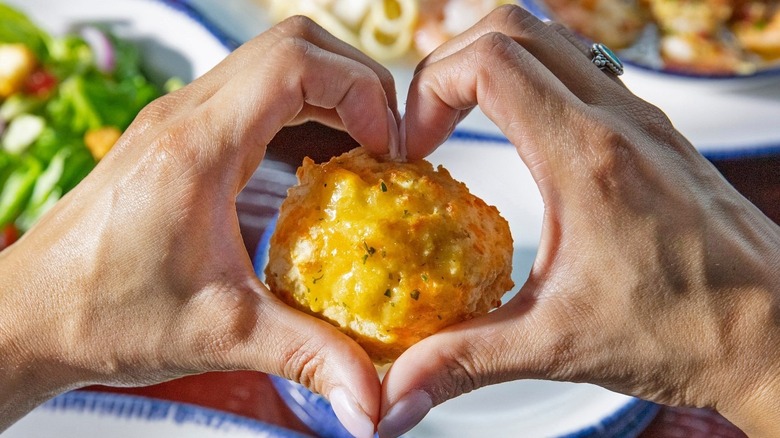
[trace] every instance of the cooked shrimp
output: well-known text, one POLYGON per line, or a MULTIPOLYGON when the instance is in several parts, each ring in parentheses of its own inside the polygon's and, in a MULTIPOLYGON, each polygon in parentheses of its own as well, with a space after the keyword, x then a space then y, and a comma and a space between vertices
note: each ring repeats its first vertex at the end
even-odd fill
POLYGON ((629 0, 547 0, 546 3, 554 19, 564 24, 573 30, 591 39, 605 44, 614 49, 620 49, 630 46, 637 38, 647 23, 646 17, 637 1, 629 0))
POLYGON ((746 61, 742 52, 739 47, 725 39, 712 38, 701 34, 692 33, 663 35, 660 40, 661 55, 666 67, 671 70, 676 70, 709 74, 730 74, 734 73, 747 74, 755 70, 755 64, 746 61))
POLYGON ((754 1, 748 1, 735 11, 735 19, 732 28, 737 39, 745 49, 756 54, 769 61, 780 61, 780 2, 754 1))
POLYGON ((723 30, 726 23, 733 13, 735 3, 731 0, 646 0, 653 18, 663 33, 668 34, 694 34, 714 36, 723 30))
POLYGON ((423 56, 427 55, 437 47, 453 37, 465 31, 494 9, 504 4, 514 4, 513 0, 421 0, 419 21, 414 36, 414 45, 417 52, 423 56))

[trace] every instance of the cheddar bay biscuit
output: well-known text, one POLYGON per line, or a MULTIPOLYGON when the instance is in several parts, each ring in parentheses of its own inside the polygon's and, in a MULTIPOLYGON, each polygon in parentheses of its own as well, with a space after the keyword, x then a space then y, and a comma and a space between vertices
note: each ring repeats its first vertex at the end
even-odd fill
POLYGON ((494 207, 471 195, 464 184, 456 181, 441 167, 436 169, 427 161, 400 163, 374 157, 361 147, 319 165, 307 158, 297 172, 299 183, 290 189, 281 208, 275 231, 270 241, 269 260, 265 273, 270 290, 290 305, 330 322, 357 341, 377 364, 395 360, 409 346, 447 326, 483 314, 500 305, 500 298, 511 287, 512 241, 508 224, 494 207))

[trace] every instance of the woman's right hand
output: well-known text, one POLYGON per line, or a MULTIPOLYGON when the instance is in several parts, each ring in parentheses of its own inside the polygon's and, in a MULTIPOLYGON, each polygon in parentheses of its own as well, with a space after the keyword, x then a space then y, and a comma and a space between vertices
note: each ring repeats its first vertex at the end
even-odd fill
POLYGON ((358 344, 330 325, 283 304, 258 280, 241 237, 235 199, 260 164, 269 141, 286 125, 314 120, 343 129, 375 153, 397 152, 396 96, 392 77, 386 69, 301 16, 283 22, 239 48, 205 76, 147 106, 91 174, 52 208, 32 229, 0 256, 0 431, 47 398, 71 388, 92 384, 141 386, 205 371, 249 369, 285 376, 329 397, 340 419, 355 435, 372 437, 379 410, 380 383, 371 360, 358 344))
POLYGON ((409 158, 424 157, 445 140, 459 120, 477 104, 516 147, 539 187, 545 206, 542 237, 533 270, 517 296, 493 313, 449 328, 414 345, 396 361, 384 379, 380 436, 395 436, 412 427, 436 404, 483 386, 516 379, 537 378, 594 383, 619 392, 670 405, 706 406, 716 409, 748 433, 768 436, 780 433, 780 229, 737 193, 672 125, 661 111, 630 93, 617 78, 599 70, 591 61, 589 49, 560 26, 544 24, 517 6, 499 8, 466 33, 445 44, 420 64, 410 89, 401 137, 409 158))

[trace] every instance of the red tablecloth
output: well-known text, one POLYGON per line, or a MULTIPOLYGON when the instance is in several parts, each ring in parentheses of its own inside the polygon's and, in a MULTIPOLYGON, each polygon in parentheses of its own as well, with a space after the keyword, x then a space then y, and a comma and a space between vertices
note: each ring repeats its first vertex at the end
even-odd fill
MULTIPOLYGON (((225 372, 192 376, 145 388, 90 388, 105 391, 141 395, 174 401, 185 402, 226 411, 303 432, 311 433, 286 406, 274 389, 267 375, 254 372, 225 372)), ((239 217, 248 254, 253 255, 261 234, 279 202, 295 166, 307 152, 320 160, 331 156, 340 150, 351 147, 351 140, 345 135, 323 136, 323 127, 312 123, 281 132, 269 147, 266 162, 238 199, 239 217), (317 145, 304 148, 300 145, 317 145)), ((780 156, 768 156, 714 161, 715 165, 732 184, 776 222, 780 223, 780 156)), ((641 437, 648 438, 744 437, 745 435, 717 413, 702 409, 664 407, 641 437)))

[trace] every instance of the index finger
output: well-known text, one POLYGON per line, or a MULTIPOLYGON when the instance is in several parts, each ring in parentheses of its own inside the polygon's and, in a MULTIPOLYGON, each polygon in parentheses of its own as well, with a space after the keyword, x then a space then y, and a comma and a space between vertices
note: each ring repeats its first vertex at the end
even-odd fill
POLYGON ((517 121, 526 121, 526 131, 549 126, 549 119, 554 115, 563 114, 566 106, 599 105, 607 106, 623 103, 629 94, 618 79, 602 72, 590 60, 586 48, 561 26, 543 23, 518 6, 507 6, 495 10, 474 27, 443 45, 421 63, 410 87, 407 111, 402 128, 402 148, 407 147, 410 158, 418 158, 428 155, 441 143, 446 140, 462 117, 477 104, 517 146, 517 136, 522 134, 514 125, 515 138, 506 130, 517 121))

